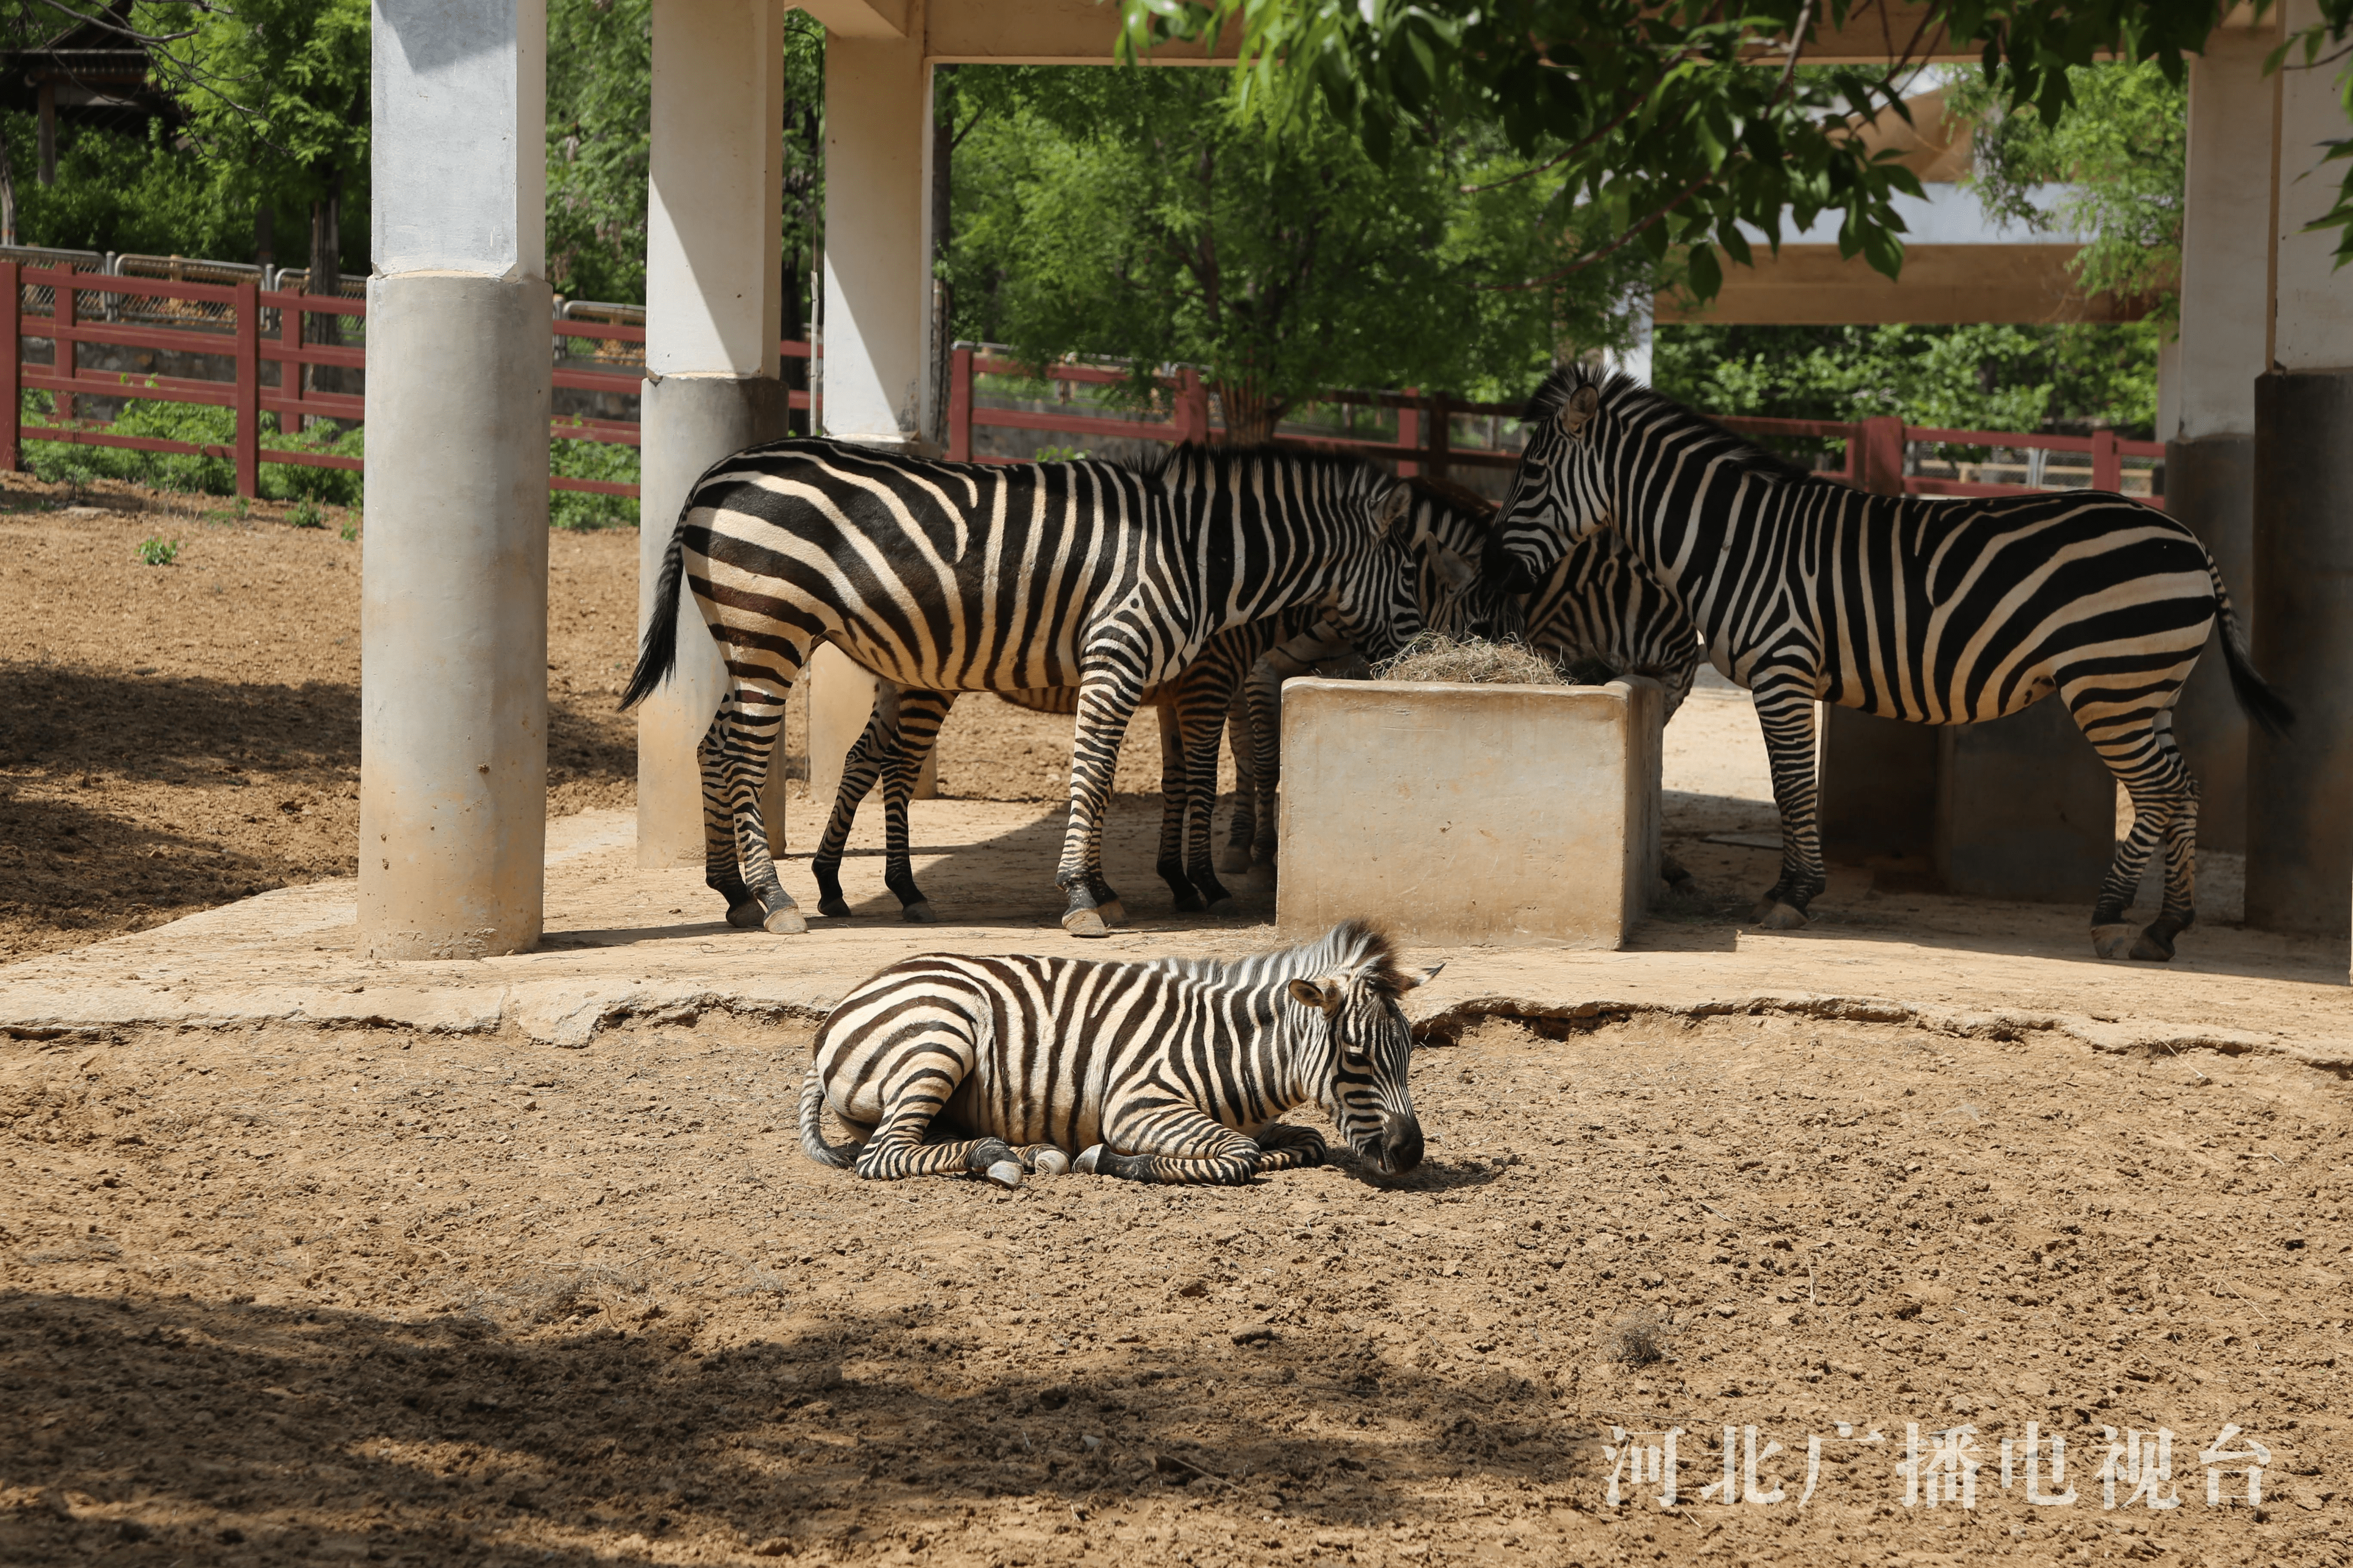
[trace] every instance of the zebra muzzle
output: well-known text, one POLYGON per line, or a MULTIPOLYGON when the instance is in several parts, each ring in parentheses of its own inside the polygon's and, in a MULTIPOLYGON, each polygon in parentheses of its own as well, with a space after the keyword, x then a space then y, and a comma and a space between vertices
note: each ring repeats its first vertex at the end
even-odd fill
POLYGON ((1409 1115, 1392 1113, 1384 1113, 1380 1141, 1376 1154, 1377 1168, 1384 1175, 1402 1175, 1417 1168, 1424 1154, 1424 1139, 1417 1119, 1409 1115))

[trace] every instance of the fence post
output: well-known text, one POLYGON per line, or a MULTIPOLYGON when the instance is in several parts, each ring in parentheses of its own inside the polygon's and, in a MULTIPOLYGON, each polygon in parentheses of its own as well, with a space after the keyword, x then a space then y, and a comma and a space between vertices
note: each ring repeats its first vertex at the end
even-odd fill
POLYGON ((0 261, 0 340, 5 340, 5 354, 0 354, 0 471, 20 471, 22 465, 20 433, 21 404, 21 296, 19 263, 0 261))
MULTIPOLYGON (((1409 387, 1403 390, 1407 398, 1416 400, 1399 406, 1398 414, 1398 443, 1402 447, 1418 448, 1422 445, 1421 416, 1418 388, 1409 387)), ((1420 477, 1422 467, 1419 462, 1401 458, 1398 465, 1398 475, 1401 479, 1420 477)))
POLYGON ((259 493, 259 408, 258 284, 247 280, 237 285, 235 419, 234 449, 237 495, 256 499, 259 493))
POLYGON ((968 461, 972 457, 972 425, 974 351, 968 346, 957 346, 951 351, 947 398, 946 454, 951 460, 968 461))
MULTIPOLYGON (((59 334, 54 339, 53 373, 69 384, 78 374, 76 346, 66 334, 77 324, 77 290, 72 287, 73 272, 70 263, 58 268, 53 274, 60 282, 53 290, 53 322, 59 334)), ((74 396, 69 391, 56 393, 53 401, 56 417, 60 424, 69 424, 74 416, 74 396)))
MULTIPOLYGON (((305 317, 301 311, 280 309, 281 340, 287 349, 299 353, 306 343, 305 317)), ((300 402, 303 396, 304 367, 299 359, 290 358, 281 361, 280 395, 300 402)), ((290 414, 281 413, 279 419, 280 433, 300 434, 305 427, 304 416, 298 412, 290 414)))
POLYGON ((1905 427, 1901 417, 1884 415, 1862 421, 1858 427, 1859 441, 1851 444, 1851 450, 1860 447, 1860 463, 1854 468, 1859 488, 1873 493, 1897 495, 1905 493, 1904 469, 1905 449, 1905 427))
POLYGON ((2116 433, 2112 428, 2095 430, 2092 437, 2092 489, 2121 493, 2121 458, 2116 433))
POLYGON ((1207 444, 1209 434, 1207 388, 1197 370, 1189 366, 1179 368, 1176 420, 1177 439, 1184 443, 1207 444))
POLYGON ((1451 420, 1451 398, 1441 392, 1432 395, 1428 446, 1430 456, 1427 469, 1430 478, 1440 480, 1450 479, 1451 420))

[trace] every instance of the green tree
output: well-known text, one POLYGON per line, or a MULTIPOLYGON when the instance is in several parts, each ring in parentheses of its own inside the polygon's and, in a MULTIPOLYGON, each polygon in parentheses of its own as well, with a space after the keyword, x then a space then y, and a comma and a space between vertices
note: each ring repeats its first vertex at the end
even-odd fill
MULTIPOLYGON (((1733 13, 1710 0, 1124 0, 1123 51, 1142 54, 1162 38, 1214 37, 1239 24, 1246 80, 1291 115, 1313 97, 1362 131, 1377 152, 1402 128, 1431 114, 1490 116, 1524 153, 1547 140, 1565 149, 1555 168, 1560 200, 1606 214, 1609 237, 1565 264, 1594 266, 1618 247, 1639 243, 1662 258, 1680 254, 1694 294, 1712 298, 1721 282, 1719 251, 1740 262, 1752 253, 1738 224, 1776 235, 1829 211, 1841 213, 1840 247, 1893 278, 1901 269, 1903 225, 1890 199, 1917 185, 1894 161, 1873 158, 1848 132, 1852 119, 1897 106, 1921 59, 1958 47, 1980 54, 1984 74, 2009 106, 2033 104, 2047 123, 2058 123, 2075 92, 2075 70, 2104 56, 2153 64, 2173 84, 2228 7, 2224 0, 1929 0, 1912 36, 1893 40, 1885 67, 1799 71, 1820 29, 1863 10, 1852 0, 1750 0, 1733 13)), ((2321 0, 2322 24, 2293 43, 2309 57, 2344 48, 2353 27, 2353 0, 2321 0)), ((2353 226, 2353 174, 2332 221, 2353 226)), ((2353 157, 2353 140, 2331 155, 2353 157)))
POLYGON ((2177 310, 2187 150, 2187 92, 2152 63, 2083 67, 2070 72, 2072 102, 2054 121, 2034 104, 2010 104, 1995 85, 1973 75, 1951 83, 1945 96, 1949 110, 1976 121, 1969 181, 1989 214, 2044 232, 2060 226, 2093 236, 2074 261, 2079 279, 2087 291, 2157 297, 2161 315, 2171 320, 2177 310), (2037 204, 2034 186, 2065 184, 2066 194, 2049 210, 2037 204))
POLYGON ((2113 426, 2127 436, 2150 439, 2156 417, 2158 323, 2148 321, 2122 325, 1665 326, 1654 343, 1653 381, 1660 390, 1693 406, 1721 415, 1845 421, 1894 414, 1913 424, 1950 427, 2031 431, 2056 424, 2113 426))
POLYGON ((1498 143, 1422 127, 1377 165, 1345 125, 1320 111, 1278 125, 1220 76, 1193 71, 1111 72, 1081 68, 965 67, 956 79, 960 113, 981 116, 955 156, 954 240, 946 261, 962 334, 1005 342, 1033 363, 1076 353, 1114 356, 1138 366, 1131 396, 1148 396, 1154 367, 1176 361, 1204 367, 1237 439, 1261 438, 1319 387, 1415 384, 1487 395, 1519 395, 1547 368, 1560 323, 1583 343, 1609 344, 1626 334, 1624 302, 1648 278, 1639 258, 1580 279, 1577 288, 1491 289, 1493 280, 1518 281, 1570 242, 1542 222, 1546 193, 1498 143))
MULTIPOLYGON (((16 190, 18 236, 23 244, 67 248, 244 258, 252 244, 252 208, 231 194, 219 171, 158 121, 151 121, 143 133, 85 126, 60 139, 55 184, 23 184, 16 190)), ((10 169, 29 171, 36 163, 36 121, 30 110, 0 114, 10 169)))
POLYGON ((231 195, 272 212, 308 214, 312 291, 333 292, 348 257, 365 258, 364 237, 347 251, 345 216, 366 211, 370 114, 370 7, 366 0, 238 0, 234 9, 196 0, 142 0, 131 9, 132 23, 151 39, 159 80, 174 92, 189 117, 188 131, 231 195))

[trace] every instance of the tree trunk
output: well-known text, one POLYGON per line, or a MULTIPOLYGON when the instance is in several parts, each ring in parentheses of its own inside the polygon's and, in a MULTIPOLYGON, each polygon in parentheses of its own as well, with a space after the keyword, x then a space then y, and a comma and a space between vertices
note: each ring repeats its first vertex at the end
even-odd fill
POLYGON ((256 262, 266 271, 274 265, 274 209, 266 198, 257 205, 255 223, 256 250, 256 262))
POLYGON ((0 245, 14 246, 19 244, 18 232, 17 204, 12 163, 4 135, 0 137, 0 245))
POLYGON ((1237 446, 1259 446, 1271 443, 1287 405, 1282 400, 1266 396, 1253 381, 1220 381, 1212 384, 1225 418, 1225 442, 1237 446))
MULTIPOLYGON (((340 171, 331 173, 325 197, 312 204, 307 292, 330 298, 340 298, 340 171)), ((343 338, 341 315, 313 311, 309 318, 306 336, 312 344, 339 345, 343 338)), ((311 366, 311 385, 313 390, 342 393, 345 385, 341 366, 311 366)))

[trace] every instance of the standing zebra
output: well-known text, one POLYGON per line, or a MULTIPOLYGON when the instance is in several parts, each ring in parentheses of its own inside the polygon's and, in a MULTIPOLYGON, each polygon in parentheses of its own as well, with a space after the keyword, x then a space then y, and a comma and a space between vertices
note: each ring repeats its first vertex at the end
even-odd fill
POLYGON ((674 668, 682 580, 722 650, 733 683, 699 749, 704 793, 707 882, 727 899, 731 924, 803 931, 807 922, 779 881, 758 798, 792 684, 821 639, 901 687, 934 691, 1081 687, 1070 820, 1055 881, 1069 896, 1062 924, 1075 936, 1103 936, 1116 895, 1101 875, 1101 831, 1117 747, 1140 693, 1182 670, 1217 632, 1323 599, 1352 626, 1365 615, 1377 548, 1405 509, 1406 489, 1362 461, 1289 452, 1178 447, 1151 474, 1101 461, 997 466, 919 460, 827 440, 802 438, 753 447, 712 466, 690 492, 668 550, 642 650, 622 707, 642 701, 674 668))
POLYGON ((2132 799, 2136 816, 2093 909, 2093 943, 2099 955, 2165 961, 2193 918, 2196 787, 2170 731, 2172 704, 2218 621, 2232 688, 2252 717, 2277 733, 2293 715, 2253 670, 2218 571, 2196 537, 2160 510, 2112 494, 2077 491, 1990 499, 1924 499, 1869 494, 1796 468, 1627 378, 1574 367, 1554 374, 1527 409, 1528 446, 1490 547, 1489 575, 1529 581, 1577 541, 1615 521, 1630 549, 1686 609, 1717 669, 1752 692, 1765 734, 1784 832, 1781 873, 1754 917, 1776 930, 1798 926, 1825 883, 1815 811, 1813 702, 1820 700, 1913 722, 1956 725, 2005 717, 2054 692, 2132 799), (2148 855, 2161 839, 2167 858, 2163 908, 2137 939, 2124 921, 2148 855))
MULTIPOLYGON (((1304 636, 1387 657, 1428 626, 1454 635, 1491 635, 1515 607, 1492 592, 1478 592, 1472 563, 1484 553, 1488 515, 1415 508, 1393 531, 1414 542, 1385 541, 1371 560, 1363 625, 1350 637, 1317 605, 1302 605, 1216 634, 1176 679, 1147 689, 1140 700, 1156 708, 1162 733, 1164 813, 1156 869, 1171 889, 1179 911, 1231 912, 1232 899, 1216 878, 1209 824, 1216 799, 1218 748, 1242 680, 1254 660, 1278 642, 1304 636)), ((820 913, 843 918, 851 912, 839 887, 839 868, 858 807, 878 780, 885 781, 886 885, 901 900, 903 918, 921 922, 935 917, 913 879, 908 847, 908 800, 955 693, 905 690, 891 701, 879 695, 868 726, 846 760, 834 806, 811 868, 820 889, 820 913)), ((998 694, 1031 710, 1076 714, 1079 690, 1067 687, 998 694)), ((1235 725, 1238 789, 1246 803, 1256 793, 1246 725, 1235 725)), ((1247 825, 1247 804, 1237 816, 1247 825)))
POLYGON ((1388 939, 1361 921, 1346 922, 1313 943, 1234 962, 1169 960, 1137 964, 1039 955, 913 957, 885 968, 846 997, 820 1026, 799 1104, 800 1142, 810 1159, 878 1180, 977 1171, 1004 1187, 1018 1186, 1026 1168, 1053 1173, 1067 1169, 1166 1184, 1240 1184, 1263 1172, 1321 1163, 1326 1146, 1317 1132, 1277 1120, 1301 1104, 1321 1103, 1349 1146, 1381 1175, 1405 1174, 1419 1164, 1424 1144, 1407 1084, 1411 1037, 1397 999, 1438 973, 1400 970, 1388 939), (819 1125, 825 1106, 865 1137, 861 1147, 828 1145, 819 1125), (955 1141, 926 1142, 936 1127, 955 1141))

